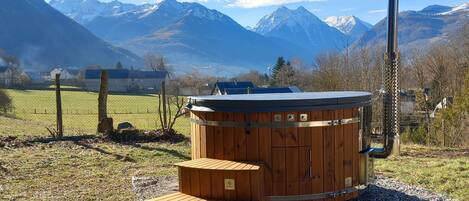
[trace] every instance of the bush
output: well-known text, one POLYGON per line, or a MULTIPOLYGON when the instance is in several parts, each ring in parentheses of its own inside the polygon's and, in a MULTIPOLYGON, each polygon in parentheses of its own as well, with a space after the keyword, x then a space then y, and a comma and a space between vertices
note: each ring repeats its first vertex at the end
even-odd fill
POLYGON ((4 90, 0 89, 0 114, 5 114, 14 107, 12 105, 12 100, 4 90))

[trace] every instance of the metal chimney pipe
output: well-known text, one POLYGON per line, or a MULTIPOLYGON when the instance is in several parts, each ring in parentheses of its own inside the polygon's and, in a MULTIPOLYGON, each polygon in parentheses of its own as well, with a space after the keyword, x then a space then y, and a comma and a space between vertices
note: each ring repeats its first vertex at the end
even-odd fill
POLYGON ((374 158, 387 158, 392 152, 394 147, 399 145, 400 120, 399 117, 399 98, 400 96, 398 74, 399 76, 398 33, 398 0, 389 0, 387 24, 387 45, 385 59, 385 65, 383 80, 384 89, 383 100, 383 124, 384 144, 383 148, 374 149, 370 152, 370 156, 374 158))

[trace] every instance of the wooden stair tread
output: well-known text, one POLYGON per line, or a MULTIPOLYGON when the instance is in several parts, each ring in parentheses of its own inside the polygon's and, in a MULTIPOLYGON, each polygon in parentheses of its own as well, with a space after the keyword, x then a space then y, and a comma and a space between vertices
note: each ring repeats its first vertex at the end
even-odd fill
POLYGON ((261 166, 261 163, 257 162, 238 162, 226 160, 222 160, 206 158, 202 158, 198 159, 182 162, 176 164, 176 166, 188 168, 202 169, 211 170, 246 170, 253 171, 260 170, 261 166))
POLYGON ((180 192, 175 192, 177 193, 173 193, 160 197, 147 200, 148 201, 208 201, 208 200, 185 194, 180 192))

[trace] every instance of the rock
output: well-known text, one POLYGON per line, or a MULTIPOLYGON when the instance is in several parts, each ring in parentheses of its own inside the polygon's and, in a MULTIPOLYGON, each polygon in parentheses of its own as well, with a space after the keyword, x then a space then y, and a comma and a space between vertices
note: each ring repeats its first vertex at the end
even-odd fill
POLYGON ((134 130, 135 128, 131 123, 127 122, 122 122, 124 123, 119 123, 117 128, 119 131, 122 130, 134 130))

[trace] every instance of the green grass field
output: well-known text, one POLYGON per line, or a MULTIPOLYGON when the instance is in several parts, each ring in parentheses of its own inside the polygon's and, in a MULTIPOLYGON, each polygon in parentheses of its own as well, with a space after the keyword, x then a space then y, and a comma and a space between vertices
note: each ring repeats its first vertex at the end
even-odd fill
MULTIPOLYGON (((16 118, 27 121, 36 126, 34 130, 25 130, 21 128, 9 128, 8 130, 22 131, 10 133, 13 135, 20 136, 37 136, 48 135, 48 131, 44 127, 54 127, 56 121, 55 98, 55 91, 24 90, 7 90, 7 93, 12 97, 14 108, 14 114, 16 118)), ((158 104, 158 98, 154 95, 139 95, 120 94, 108 96, 108 114, 114 119, 115 127, 121 122, 130 122, 140 129, 148 130, 155 129, 159 123, 159 118, 156 112, 158 104)), ((92 134, 96 133, 97 119, 98 94, 93 92, 62 91, 62 106, 65 135, 71 135, 92 134)), ((190 128, 188 118, 180 118, 176 124, 175 129, 184 134, 188 134, 190 128)), ((4 122, 0 126, 5 127, 10 126, 4 122)), ((6 134, 4 129, 3 133, 6 134)))

